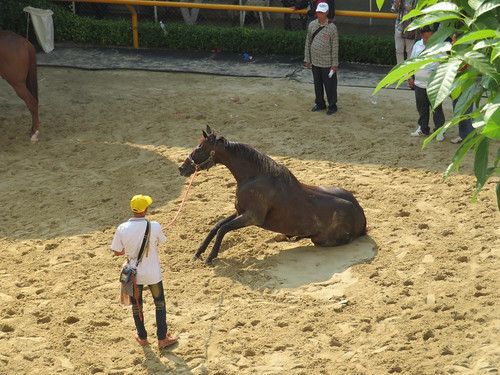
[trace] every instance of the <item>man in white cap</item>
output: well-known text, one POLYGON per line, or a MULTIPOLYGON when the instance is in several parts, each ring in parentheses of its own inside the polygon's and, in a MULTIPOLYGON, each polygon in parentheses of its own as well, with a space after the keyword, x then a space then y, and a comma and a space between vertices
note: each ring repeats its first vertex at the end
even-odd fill
MULTIPOLYGON (((293 10, 299 10, 304 9, 309 7, 307 14, 307 21, 306 26, 308 27, 311 22, 317 18, 316 10, 318 5, 323 2, 327 4, 329 8, 328 13, 328 19, 333 22, 335 15, 335 0, 296 0, 295 5, 290 8, 293 10)), ((284 1, 282 5, 287 6, 284 1)))
POLYGON ((178 339, 167 333, 166 308, 162 278, 161 267, 158 254, 157 243, 166 243, 166 238, 159 223, 155 222, 149 222, 146 218, 148 208, 153 202, 151 197, 144 195, 135 195, 129 203, 134 216, 118 227, 112 240, 111 248, 116 256, 126 255, 128 260, 128 266, 135 269, 134 295, 132 297, 132 312, 136 328, 135 339, 142 346, 149 345, 142 312, 143 303, 142 294, 144 286, 148 286, 152 294, 156 310, 156 317, 158 346, 162 348, 176 343, 178 339))
POLYGON ((338 64, 338 34, 336 26, 331 22, 329 22, 327 16, 329 8, 327 3, 319 3, 316 9, 317 19, 309 24, 305 45, 305 59, 306 67, 312 69, 315 93, 315 106, 310 110, 314 112, 321 110, 327 109, 327 115, 333 115, 337 110, 337 75, 336 75, 338 64), (328 110, 324 98, 325 90, 328 101, 328 110))

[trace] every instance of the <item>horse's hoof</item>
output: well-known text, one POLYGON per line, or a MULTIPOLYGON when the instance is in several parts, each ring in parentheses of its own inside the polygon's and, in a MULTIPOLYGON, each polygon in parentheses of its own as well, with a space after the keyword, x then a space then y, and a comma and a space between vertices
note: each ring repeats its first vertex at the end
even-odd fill
POLYGON ((287 241, 288 240, 287 235, 283 234, 278 234, 274 237, 274 241, 279 242, 287 241))
POLYGON ((195 255, 196 256, 194 256, 191 258, 191 262, 197 262, 195 261, 200 260, 200 257, 195 255))
POLYGON ((34 143, 38 142, 39 140, 38 135, 39 137, 39 131, 37 130, 31 137, 31 142, 34 143))
POLYGON ((287 235, 285 234, 279 234, 275 236, 274 239, 277 242, 285 242, 283 241, 290 242, 295 242, 299 240, 300 238, 301 237, 287 235))
POLYGON ((212 263, 212 259, 208 258, 204 261, 204 262, 206 266, 210 266, 214 265, 212 263))

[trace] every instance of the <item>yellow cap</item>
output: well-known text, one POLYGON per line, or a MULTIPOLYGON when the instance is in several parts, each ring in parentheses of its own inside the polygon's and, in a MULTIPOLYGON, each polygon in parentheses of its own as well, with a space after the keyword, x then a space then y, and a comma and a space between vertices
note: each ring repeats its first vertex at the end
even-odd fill
POLYGON ((148 207, 153 201, 151 197, 147 196, 140 194, 142 195, 136 195, 131 199, 130 203, 130 207, 133 212, 137 213, 141 213, 147 209, 148 207))

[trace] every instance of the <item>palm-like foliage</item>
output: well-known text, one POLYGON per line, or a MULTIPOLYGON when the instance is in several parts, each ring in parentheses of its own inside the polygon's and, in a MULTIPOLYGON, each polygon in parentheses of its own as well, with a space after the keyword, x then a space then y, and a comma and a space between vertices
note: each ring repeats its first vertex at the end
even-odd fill
MULTIPOLYGON (((476 178, 476 190, 472 200, 476 200, 478 194, 488 179, 500 175, 500 146, 497 150, 495 159, 491 163, 488 157, 490 147, 497 147, 500 139, 500 77, 499 73, 500 61, 500 29, 499 24, 500 0, 451 0, 447 1, 429 0, 419 0, 416 9, 412 10, 404 19, 416 17, 408 29, 416 29, 439 22, 440 26, 427 43, 426 50, 420 56, 406 60, 394 67, 391 71, 376 87, 374 94, 382 88, 396 82, 398 86, 424 66, 437 60, 441 63, 432 75, 427 90, 433 109, 450 96, 458 100, 454 109, 454 117, 444 125, 444 130, 456 125, 463 119, 472 118, 474 130, 461 144, 444 174, 444 180, 454 171, 458 169, 463 158, 469 151, 474 150, 474 170, 476 178), (462 34, 453 45, 448 41, 456 30, 462 34), (472 113, 466 114, 467 109, 473 104, 475 109, 472 113), (470 65, 467 69, 461 70, 466 64, 470 65)), ((500 210, 500 180, 496 185, 497 204, 500 210)), ((424 141, 424 146, 437 134, 433 134, 424 141)), ((379 10, 386 0, 377 0, 379 10)))

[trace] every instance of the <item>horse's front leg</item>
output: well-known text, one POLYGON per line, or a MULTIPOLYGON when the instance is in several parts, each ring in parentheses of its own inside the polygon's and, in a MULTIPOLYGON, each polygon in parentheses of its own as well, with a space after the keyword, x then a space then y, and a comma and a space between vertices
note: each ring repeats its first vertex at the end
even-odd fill
POLYGON ((256 225, 255 220, 252 220, 249 215, 240 215, 233 220, 221 225, 217 233, 217 236, 212 249, 209 255, 205 261, 206 264, 210 264, 213 259, 217 257, 223 237, 230 231, 238 229, 252 225, 256 225))
POLYGON ((195 261, 200 258, 201 255, 206 249, 213 238, 217 233, 220 227, 226 223, 236 218, 237 217, 237 213, 235 211, 235 213, 226 218, 223 219, 218 222, 211 230, 198 249, 192 259, 192 261, 195 261))

